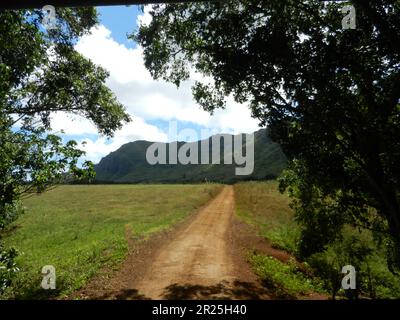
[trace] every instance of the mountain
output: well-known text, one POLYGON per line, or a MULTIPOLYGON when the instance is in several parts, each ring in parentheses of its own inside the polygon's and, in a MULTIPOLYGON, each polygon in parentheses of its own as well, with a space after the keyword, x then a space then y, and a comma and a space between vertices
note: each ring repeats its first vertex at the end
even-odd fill
MULTIPOLYGON (((235 157, 232 164, 223 164, 224 160, 224 149, 225 145, 223 137, 233 139, 238 138, 238 136, 226 135, 216 135, 208 139, 209 145, 208 151, 210 162, 212 157, 212 150, 211 146, 214 138, 220 140, 220 144, 221 164, 190 164, 185 165, 181 164, 159 164, 152 165, 147 162, 146 157, 146 151, 154 142, 145 141, 141 140, 128 143, 122 146, 117 150, 104 157, 95 167, 97 183, 186 183, 206 181, 232 183, 241 180, 255 180, 276 178, 281 172, 285 168, 287 160, 279 145, 271 141, 267 134, 266 129, 262 129, 254 133, 254 169, 251 175, 235 175, 235 169, 238 167, 244 167, 236 164, 235 157)), ((167 155, 172 145, 169 143, 160 143, 159 145, 165 147, 167 155)), ((188 144, 192 147, 200 147, 202 142, 199 141, 188 144)), ((185 142, 177 142, 178 150, 185 142)), ((246 157, 245 144, 243 146, 243 156, 246 157)), ((232 150, 226 154, 232 158, 232 150)), ((200 163, 201 151, 199 151, 198 158, 200 163)), ((167 156, 167 163, 169 162, 169 157, 167 156)), ((159 155, 156 151, 155 156, 159 155)), ((207 139, 202 141, 206 143, 207 139)), ((191 153, 185 153, 187 156, 191 153)))

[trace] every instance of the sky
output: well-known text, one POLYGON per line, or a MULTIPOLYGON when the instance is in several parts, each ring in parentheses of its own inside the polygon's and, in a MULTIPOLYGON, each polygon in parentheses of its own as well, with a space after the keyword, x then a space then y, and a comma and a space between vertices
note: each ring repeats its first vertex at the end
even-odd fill
MULTIPOLYGON (((200 108, 193 99, 191 92, 191 88, 195 80, 206 80, 200 75, 193 72, 190 79, 182 83, 179 88, 162 80, 153 80, 144 65, 142 48, 132 40, 127 38, 127 34, 134 32, 141 23, 149 23, 151 18, 148 13, 149 7, 145 7, 144 14, 138 6, 116 6, 98 7, 100 23, 91 30, 90 34, 80 38, 76 44, 75 49, 86 57, 107 70, 110 74, 106 84, 114 93, 119 101, 125 106, 133 121, 125 125, 120 130, 116 131, 114 137, 109 139, 98 134, 95 126, 88 120, 78 116, 72 116, 60 112, 53 115, 52 120, 52 130, 57 131, 64 130, 63 140, 73 139, 80 143, 85 142, 81 148, 86 151, 85 159, 98 163, 100 159, 126 143, 138 140, 142 140, 166 142, 176 140, 174 136, 168 135, 171 122, 176 123, 179 132, 186 129, 195 129, 200 139, 201 130, 208 129, 210 134, 223 133, 250 133, 259 129, 257 120, 252 118, 247 105, 236 103, 231 97, 227 97, 227 109, 216 110, 212 116, 200 108)), ((182 136, 179 140, 194 140, 182 136)))

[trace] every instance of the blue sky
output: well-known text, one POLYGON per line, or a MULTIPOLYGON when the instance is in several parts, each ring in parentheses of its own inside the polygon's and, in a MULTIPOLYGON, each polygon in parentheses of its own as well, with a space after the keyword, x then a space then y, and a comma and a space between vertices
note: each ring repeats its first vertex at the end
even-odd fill
POLYGON ((138 27, 136 23, 137 17, 140 13, 139 7, 134 5, 129 6, 106 6, 98 7, 97 9, 100 15, 100 22, 107 28, 112 31, 112 37, 118 42, 124 45, 129 48, 135 48, 136 44, 134 41, 127 38, 127 34, 132 33, 138 27))
MULTIPOLYGON (((189 129, 194 130, 198 137, 202 134, 201 130, 208 129, 210 134, 221 133, 236 133, 243 132, 250 133, 258 129, 258 122, 250 117, 250 112, 247 106, 236 104, 230 96, 227 100, 227 108, 223 110, 217 110, 213 116, 202 110, 195 102, 192 97, 191 88, 195 80, 204 82, 211 81, 192 71, 192 78, 185 82, 178 88, 171 84, 164 81, 154 81, 144 66, 142 48, 131 40, 127 39, 127 35, 137 30, 139 23, 149 23, 151 19, 147 5, 144 14, 137 6, 107 6, 98 8, 100 24, 92 29, 90 34, 79 39, 75 47, 78 52, 109 71, 110 75, 106 84, 114 93, 119 101, 123 104, 134 120, 115 133, 114 137, 110 139, 97 134, 96 128, 86 119, 59 113, 54 115, 52 125, 55 131, 63 130, 67 133, 62 137, 66 140, 73 139, 79 142, 85 142, 84 150, 88 153, 85 158, 96 162, 125 143, 137 140, 160 141, 170 141, 178 139, 167 134, 172 120, 178 127, 178 132, 189 129)), ((191 140, 189 137, 181 140, 191 140)))

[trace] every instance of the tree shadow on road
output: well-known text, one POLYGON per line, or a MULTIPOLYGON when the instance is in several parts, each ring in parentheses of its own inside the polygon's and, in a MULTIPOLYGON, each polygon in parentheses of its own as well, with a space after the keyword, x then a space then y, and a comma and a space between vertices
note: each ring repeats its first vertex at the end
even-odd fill
POLYGON ((245 282, 236 280, 232 282, 222 281, 216 285, 208 286, 188 284, 183 285, 177 284, 173 284, 165 288, 164 295, 164 299, 224 299, 229 300, 233 299, 242 300, 249 300, 270 299, 271 295, 266 289, 256 284, 257 283, 245 282))
MULTIPOLYGON (((173 300, 180 300, 213 299, 217 300, 221 299, 226 300, 248 300, 281 299, 296 299, 296 297, 287 294, 275 286, 265 282, 261 284, 236 280, 232 282, 226 281, 222 281, 215 285, 208 286, 192 284, 172 284, 164 289, 162 299, 173 300)), ((150 298, 138 292, 138 289, 122 289, 118 291, 110 291, 104 292, 96 297, 96 299, 103 300, 113 299, 122 300, 149 300, 150 298)))
POLYGON ((147 300, 151 299, 149 298, 144 295, 139 293, 138 290, 134 289, 122 289, 118 291, 109 291, 104 293, 95 299, 100 300, 106 300, 110 299, 123 300, 147 300))

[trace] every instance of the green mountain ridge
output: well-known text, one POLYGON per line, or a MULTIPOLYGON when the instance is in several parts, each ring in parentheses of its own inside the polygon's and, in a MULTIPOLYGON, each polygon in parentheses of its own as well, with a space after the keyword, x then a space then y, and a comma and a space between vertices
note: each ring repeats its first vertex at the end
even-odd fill
MULTIPOLYGON (((181 164, 160 164, 150 165, 146 159, 146 150, 153 142, 142 140, 131 142, 123 145, 117 150, 104 157, 95 167, 97 183, 186 183, 205 182, 203 181, 230 183, 246 180, 253 180, 272 179, 277 177, 285 167, 287 160, 280 146, 268 137, 266 129, 260 129, 254 133, 254 169, 252 174, 240 176, 235 174, 235 168, 240 167, 244 167, 236 164, 234 159, 232 164, 223 164, 224 160, 224 139, 221 139, 222 135, 233 139, 234 135, 220 134, 213 137, 220 138, 220 144, 221 164, 189 164, 185 165, 181 164)), ((198 158, 200 163, 200 141, 190 143, 190 145, 197 144, 199 152, 198 158)), ((211 146, 212 136, 209 139, 209 158, 211 163, 211 146)), ((178 150, 186 142, 177 142, 178 150)), ((167 155, 170 147, 170 143, 166 143, 167 155)), ((243 146, 243 156, 245 156, 245 146, 243 146)), ((232 157, 231 153, 227 156, 232 157)))

